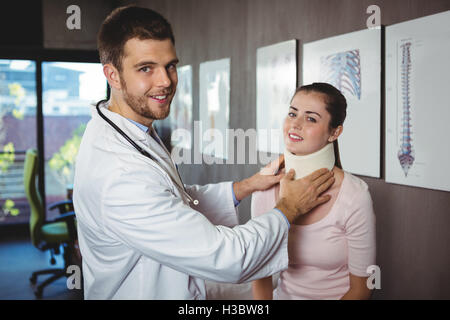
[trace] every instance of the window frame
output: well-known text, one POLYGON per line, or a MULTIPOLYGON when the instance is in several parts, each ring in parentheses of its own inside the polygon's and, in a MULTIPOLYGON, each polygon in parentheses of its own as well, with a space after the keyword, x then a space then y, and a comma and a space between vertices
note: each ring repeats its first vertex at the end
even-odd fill
MULTIPOLYGON (((45 209, 47 207, 46 200, 45 175, 44 150, 44 128, 43 105, 42 63, 47 62, 68 62, 91 63, 100 63, 98 52, 97 50, 51 49, 28 47, 8 47, 0 46, 0 59, 21 60, 27 60, 34 61, 36 66, 35 77, 36 75, 36 132, 38 159, 38 174, 40 178, 38 180, 38 188, 43 197, 42 201, 45 209)), ((105 92, 108 91, 105 79, 105 92)))

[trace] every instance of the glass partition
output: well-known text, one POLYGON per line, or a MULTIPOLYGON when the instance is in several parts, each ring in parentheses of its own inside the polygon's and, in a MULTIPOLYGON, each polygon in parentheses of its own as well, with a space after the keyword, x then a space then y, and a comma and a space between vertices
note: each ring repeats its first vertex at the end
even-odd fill
POLYGON ((95 106, 96 102, 106 97, 106 82, 100 63, 44 62, 42 66, 43 92, 44 139, 45 165, 45 183, 47 204, 68 198, 73 183, 74 165, 81 139, 87 123, 95 106))
POLYGON ((36 128, 36 108, 37 104, 36 93, 36 62, 28 60, 12 60, 0 59, 0 224, 27 222, 29 218, 29 206, 25 195, 23 183, 23 168, 26 149, 37 147, 36 128))

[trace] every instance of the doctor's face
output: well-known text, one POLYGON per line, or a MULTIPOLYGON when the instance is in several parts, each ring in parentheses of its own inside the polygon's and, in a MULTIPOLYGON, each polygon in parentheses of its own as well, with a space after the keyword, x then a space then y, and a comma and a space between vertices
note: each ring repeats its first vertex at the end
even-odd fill
POLYGON ((124 57, 122 60, 122 70, 120 73, 120 78, 122 97, 127 104, 141 121, 144 123, 151 119, 153 120, 163 119, 167 117, 170 111, 170 105, 176 90, 178 80, 177 75, 176 65, 178 61, 173 43, 170 39, 164 40, 155 40, 151 39, 141 40, 134 38, 127 41, 124 47, 124 57))

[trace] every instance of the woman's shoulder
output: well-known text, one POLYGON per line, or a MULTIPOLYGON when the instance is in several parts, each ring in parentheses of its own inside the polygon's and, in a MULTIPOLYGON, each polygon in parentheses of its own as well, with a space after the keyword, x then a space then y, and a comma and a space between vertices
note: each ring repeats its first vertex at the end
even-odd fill
POLYGON ((358 207, 364 204, 371 202, 371 198, 368 184, 360 178, 344 170, 344 179, 343 183, 341 187, 342 188, 340 198, 341 203, 348 208, 353 208, 358 207))
POLYGON ((362 179, 346 171, 344 171, 345 180, 346 180, 345 188, 345 192, 349 194, 350 195, 357 195, 369 192, 369 188, 367 183, 362 179))
POLYGON ((279 191, 280 187, 280 185, 278 182, 277 184, 273 186, 268 189, 261 191, 256 191, 252 194, 252 198, 258 199, 263 198, 275 196, 279 191))
POLYGON ((358 177, 350 173, 345 172, 345 179, 346 179, 344 192, 343 196, 343 200, 345 207, 349 210, 345 210, 346 215, 351 214, 357 212, 364 212, 371 213, 373 210, 372 204, 373 205, 371 196, 369 190, 369 186, 365 181, 358 177))
POLYGON ((257 191, 252 194, 251 205, 251 216, 254 217, 261 215, 266 212, 274 208, 278 199, 278 195, 280 186, 281 185, 277 184, 272 187, 266 190, 261 191, 257 191))

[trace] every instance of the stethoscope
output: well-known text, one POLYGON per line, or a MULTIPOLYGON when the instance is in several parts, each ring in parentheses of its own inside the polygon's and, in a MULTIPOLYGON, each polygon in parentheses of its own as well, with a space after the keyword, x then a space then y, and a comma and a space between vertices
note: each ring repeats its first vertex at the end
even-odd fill
MULTIPOLYGON (((167 173, 164 169, 159 163, 157 159, 152 156, 152 155, 142 148, 137 144, 124 132, 113 122, 104 115, 100 110, 100 104, 105 102, 108 100, 101 100, 96 104, 96 108, 99 115, 109 124, 122 136, 138 151, 143 155, 151 160, 163 171, 167 173)), ((174 180, 172 176, 168 174, 173 184, 177 187, 179 191, 185 195, 189 202, 194 204, 198 206, 199 202, 197 199, 193 199, 187 192, 185 188, 178 170, 175 169, 181 182, 181 187, 178 182, 174 180)))

